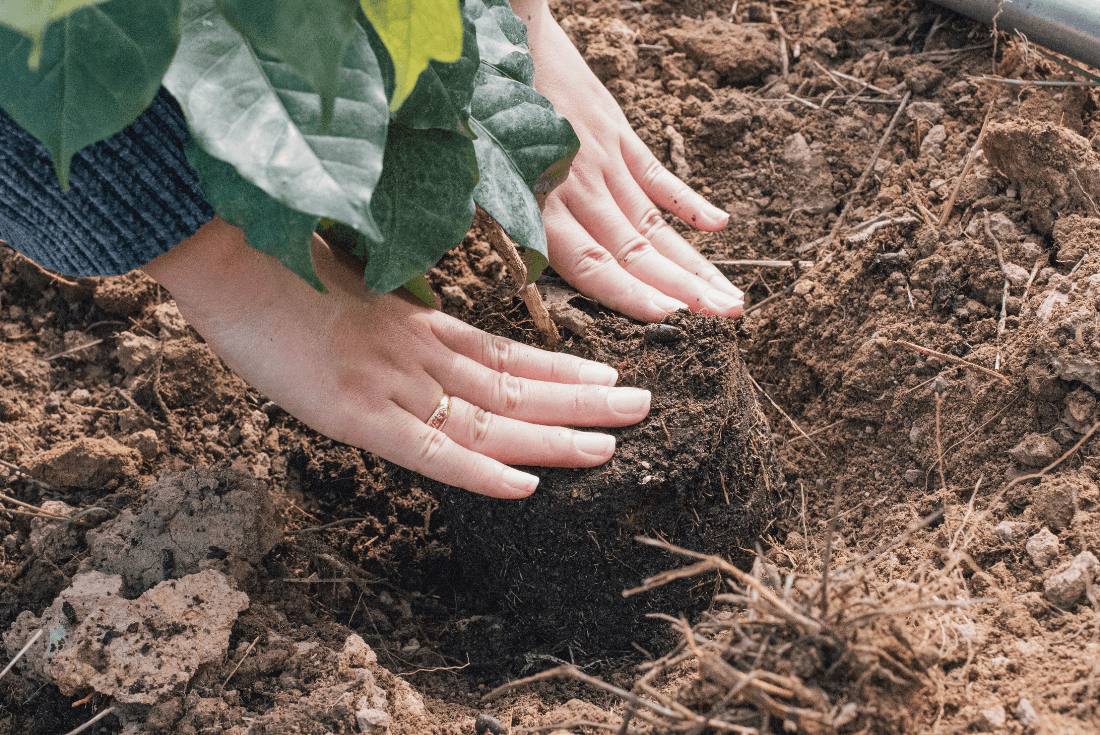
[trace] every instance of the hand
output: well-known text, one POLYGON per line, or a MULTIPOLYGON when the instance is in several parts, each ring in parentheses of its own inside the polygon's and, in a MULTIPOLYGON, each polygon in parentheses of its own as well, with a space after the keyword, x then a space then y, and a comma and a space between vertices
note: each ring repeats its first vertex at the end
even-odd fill
POLYGON ((246 246, 242 232, 217 217, 190 238, 148 264, 144 270, 172 292, 183 315, 235 372, 294 416, 328 437, 369 450, 398 464, 442 482, 495 497, 518 498, 533 493, 539 478, 504 464, 585 467, 607 462, 615 448, 614 436, 562 428, 570 426, 623 426, 639 422, 649 411, 650 393, 635 388, 613 388, 618 373, 608 366, 567 355, 546 352, 485 333, 440 312, 429 310, 396 292, 378 296, 363 286, 362 270, 314 237, 314 267, 329 293, 319 294, 275 259, 246 246), (451 396, 449 419, 440 431, 425 424, 445 393, 451 396))
POLYGON ((627 316, 654 322, 681 308, 732 317, 741 315, 744 294, 666 223, 658 207, 666 209, 698 229, 715 232, 727 225, 728 217, 664 168, 631 128, 617 103, 592 72, 550 13, 546 0, 512 0, 512 7, 527 25, 529 42, 535 65, 535 86, 572 124, 582 144, 567 180, 547 197, 543 212, 548 239, 550 265, 577 289, 627 316))

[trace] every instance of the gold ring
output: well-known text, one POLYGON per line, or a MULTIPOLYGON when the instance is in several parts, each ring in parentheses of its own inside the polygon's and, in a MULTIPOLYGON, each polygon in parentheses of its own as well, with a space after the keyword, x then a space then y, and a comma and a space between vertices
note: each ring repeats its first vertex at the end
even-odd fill
POLYGON ((445 393, 436 408, 427 421, 427 425, 432 428, 438 430, 442 430, 449 417, 450 397, 445 393))

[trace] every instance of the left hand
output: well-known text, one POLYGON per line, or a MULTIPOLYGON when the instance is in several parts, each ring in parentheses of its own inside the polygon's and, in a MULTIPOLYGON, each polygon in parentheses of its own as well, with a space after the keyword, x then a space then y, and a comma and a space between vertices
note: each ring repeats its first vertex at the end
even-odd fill
POLYGON ((573 286, 607 306, 636 319, 654 322, 682 308, 731 317, 741 315, 744 294, 665 222, 659 206, 699 229, 713 232, 724 228, 730 218, 664 168, 631 128, 616 101, 589 68, 550 13, 546 0, 512 0, 512 7, 528 27, 528 39, 535 66, 535 87, 571 122, 582 144, 567 180, 548 196, 543 211, 551 266, 573 286))

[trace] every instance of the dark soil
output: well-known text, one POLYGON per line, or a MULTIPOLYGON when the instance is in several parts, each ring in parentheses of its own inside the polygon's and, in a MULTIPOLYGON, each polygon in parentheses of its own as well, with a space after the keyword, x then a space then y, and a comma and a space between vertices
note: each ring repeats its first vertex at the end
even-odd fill
MULTIPOLYGON (((577 298, 571 304, 598 320, 588 337, 572 337, 565 349, 613 362, 626 382, 655 390, 655 411, 641 426, 621 430, 617 459, 594 472, 544 472, 539 495, 510 507, 436 488, 368 454, 318 437, 231 375, 173 312, 168 295, 140 275, 74 282, 49 276, 5 249, 0 257, 0 459, 62 484, 43 486, 11 468, 1 469, 4 494, 35 506, 54 501, 92 510, 47 554, 28 516, 0 517, 0 633, 24 610, 39 616, 89 561, 87 533, 141 503, 160 474, 196 466, 234 467, 264 483, 285 520, 286 538, 255 563, 233 557, 217 561, 252 602, 233 629, 225 666, 196 675, 187 694, 165 710, 190 727, 243 734, 250 719, 300 697, 313 680, 298 645, 339 651, 353 631, 423 697, 393 724, 393 732, 469 732, 482 708, 516 729, 578 720, 617 722, 623 703, 575 683, 544 683, 485 705, 478 697, 486 687, 569 660, 628 689, 641 654, 630 643, 659 648, 659 626, 635 627, 644 611, 692 614, 715 584, 619 599, 619 590, 676 561, 630 541, 637 532, 717 551, 744 564, 757 545, 778 574, 820 575, 829 527, 832 570, 850 562, 939 508, 945 517, 860 567, 860 590, 917 590, 924 600, 943 601, 934 583, 954 549, 967 555, 961 584, 985 602, 896 622, 924 668, 920 686, 902 698, 875 700, 857 679, 845 691, 864 708, 841 732, 1097 732, 1096 614, 1086 594, 1056 606, 1046 590, 1078 553, 1098 550, 1100 449, 1095 436, 1040 482, 1007 483, 1041 469, 1076 444, 1097 419, 1100 265, 1096 151, 1100 102, 1093 88, 1016 86, 974 80, 979 74, 1048 81, 1080 79, 1018 38, 1001 35, 995 52, 988 29, 920 0, 807 1, 767 4, 710 0, 621 2, 558 0, 551 5, 647 144, 694 187, 733 215, 720 233, 681 232, 714 260, 794 259, 812 262, 808 269, 726 265, 754 304, 775 297, 734 325, 676 316, 677 342, 646 342, 644 330, 577 298), (728 395, 735 347, 760 388, 755 397, 773 432, 762 438, 744 389, 728 395), (963 180, 946 223, 940 218, 990 109, 986 150, 963 180), (858 194, 854 190, 907 89, 913 95, 858 194), (766 456, 775 446, 783 481, 744 465, 745 456, 766 456), (1027 546, 1044 528, 1057 539, 1047 559, 1027 546), (224 693, 218 688, 254 641, 241 677, 224 693), (789 518, 765 502, 771 493, 790 496, 789 518), (786 79, 779 58, 781 37, 789 54, 786 79)), ((519 299, 512 299, 502 263, 476 231, 430 275, 447 310, 507 336, 539 342, 519 299)), ((55 687, 28 680, 17 670, 0 681, 0 733, 63 733, 109 704, 100 695, 73 710, 55 687)), ((121 723, 108 718, 101 732, 121 732, 121 723)))

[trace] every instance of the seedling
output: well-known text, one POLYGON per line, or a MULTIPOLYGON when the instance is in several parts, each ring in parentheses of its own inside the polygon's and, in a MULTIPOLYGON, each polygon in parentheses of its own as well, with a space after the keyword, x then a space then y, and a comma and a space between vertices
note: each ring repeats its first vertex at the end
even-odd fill
POLYGON ((546 265, 546 240, 537 200, 563 180, 580 144, 570 124, 533 87, 533 63, 526 44, 526 29, 505 0, 80 0, 15 0, 0 7, 0 107, 48 148, 61 186, 67 189, 72 155, 127 128, 149 105, 163 84, 182 107, 193 141, 185 153, 199 177, 205 197, 224 219, 242 228, 250 245, 278 259, 320 290, 309 254, 312 232, 352 232, 351 251, 366 262, 365 285, 382 294, 418 279, 469 230, 477 203, 523 248, 530 282, 546 265))

